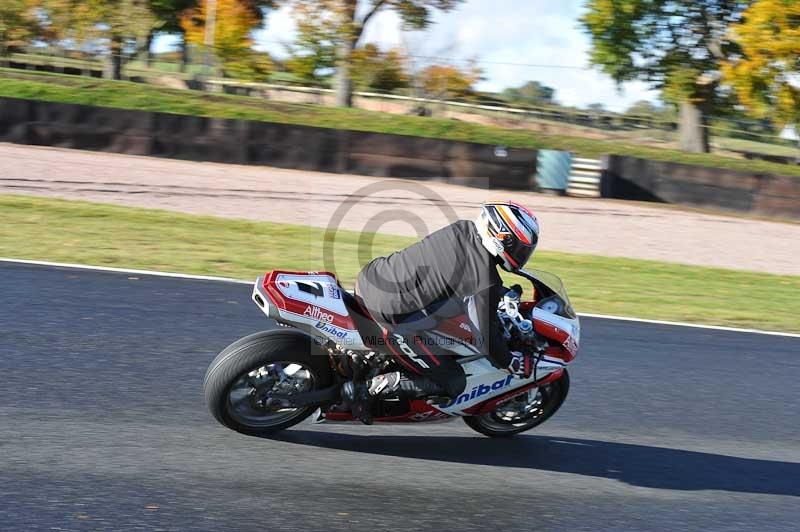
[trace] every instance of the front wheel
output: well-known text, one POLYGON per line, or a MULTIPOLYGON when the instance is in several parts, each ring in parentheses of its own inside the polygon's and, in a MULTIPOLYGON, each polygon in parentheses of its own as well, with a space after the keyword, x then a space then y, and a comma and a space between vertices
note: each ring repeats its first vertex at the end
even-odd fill
POLYGON ((539 425, 548 419, 560 408, 567 396, 570 382, 568 372, 564 370, 562 376, 556 380, 517 396, 493 410, 485 414, 467 417, 463 418, 466 424, 475 431, 491 437, 508 437, 531 429, 539 425))
POLYGON ((321 355, 309 336, 297 330, 274 330, 254 334, 241 339, 227 347, 210 364, 204 380, 204 396, 209 409, 214 417, 222 424, 240 433, 257 436, 266 436, 299 423, 314 412, 316 407, 288 408, 273 404, 267 399, 271 393, 283 395, 306 392, 327 387, 332 382, 332 374, 327 357, 321 355))

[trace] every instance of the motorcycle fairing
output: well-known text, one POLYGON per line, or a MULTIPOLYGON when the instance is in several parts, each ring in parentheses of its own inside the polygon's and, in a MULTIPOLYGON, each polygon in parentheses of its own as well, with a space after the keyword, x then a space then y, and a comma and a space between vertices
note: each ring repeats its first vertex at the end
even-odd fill
POLYGON ((342 297, 342 288, 333 274, 328 272, 296 272, 275 270, 257 279, 252 296, 253 300, 267 316, 293 326, 300 326, 315 337, 323 337, 351 349, 367 349, 342 297))
MULTIPOLYGON (((455 418, 427 404, 425 400, 409 400, 408 411, 399 415, 378 417, 374 418, 374 422, 408 422, 412 423, 417 422, 449 421, 455 418)), ((323 414, 324 422, 360 422, 360 420, 354 418, 350 412, 338 411, 340 412, 327 412, 323 414)))
MULTIPOLYGON (((547 349, 537 364, 536 371, 529 379, 511 378, 507 372, 493 367, 487 359, 481 358, 462 364, 468 379, 464 392, 447 404, 428 405, 425 401, 413 401, 410 410, 404 414, 375 421, 428 421, 484 413, 517 395, 560 376, 576 354, 580 333, 579 320, 556 315, 536 307, 534 302, 523 302, 520 309, 530 310, 536 332, 558 343, 547 349)), ((367 349, 343 297, 343 292, 334 275, 328 272, 308 272, 274 271, 258 278, 253 291, 253 299, 263 312, 273 319, 305 330, 317 338, 325 337, 340 345, 356 350, 367 349)), ((452 339, 450 350, 457 356, 473 356, 480 351, 475 344, 479 333, 473 330, 469 317, 465 315, 442 321, 435 329, 428 332, 452 339)), ((352 416, 347 413, 330 413, 325 416, 331 421, 345 421, 352 416)))
POLYGON ((464 392, 447 404, 432 405, 440 411, 452 416, 458 416, 469 415, 480 409, 483 404, 495 398, 514 392, 520 393, 523 388, 528 388, 555 372, 561 372, 566 365, 563 361, 546 356, 537 366, 537 371, 527 379, 515 378, 505 371, 496 368, 485 358, 472 361, 462 365, 468 380, 464 392))

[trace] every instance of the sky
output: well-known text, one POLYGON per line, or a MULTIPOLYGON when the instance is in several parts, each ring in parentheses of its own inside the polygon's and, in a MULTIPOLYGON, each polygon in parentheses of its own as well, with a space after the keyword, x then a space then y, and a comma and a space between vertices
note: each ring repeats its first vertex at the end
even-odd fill
MULTIPOLYGON (((403 32, 398 15, 390 10, 381 12, 369 22, 361 43, 371 42, 386 47, 402 47, 409 55, 464 60, 477 59, 486 79, 476 87, 480 90, 496 92, 511 86, 518 86, 530 80, 538 81, 556 89, 556 99, 562 104, 580 107, 599 102, 611 110, 622 111, 638 100, 657 100, 659 93, 649 90, 646 84, 638 82, 625 83, 620 91, 610 77, 588 67, 589 38, 579 29, 577 20, 582 11, 583 0, 467 0, 455 10, 447 13, 436 12, 433 26, 423 32, 403 32), (555 65, 550 68, 519 65, 555 65), (557 66, 570 66, 579 68, 557 68, 557 66)), ((257 33, 258 48, 280 57, 286 54, 284 44, 293 41, 295 26, 289 8, 285 7, 269 13, 265 29, 257 33)))
MULTIPOLYGON (((436 57, 463 65, 470 59, 477 60, 485 79, 476 86, 479 90, 496 92, 534 80, 554 88, 556 100, 563 105, 583 107, 593 103, 603 103, 608 110, 622 111, 638 100, 656 101, 659 95, 642 82, 628 82, 618 88, 611 78, 588 66, 589 39, 578 26, 578 18, 582 11, 583 0, 466 0, 455 10, 447 13, 435 12, 433 25, 424 31, 412 32, 402 31, 399 17, 391 10, 382 11, 369 22, 361 43, 376 43, 383 48, 400 47, 410 56, 436 57)), ((257 48, 279 57, 286 57, 286 45, 294 40, 297 30, 289 7, 268 12, 265 28, 256 33, 257 48)), ((426 59, 418 59, 418 65, 423 66, 426 59)))

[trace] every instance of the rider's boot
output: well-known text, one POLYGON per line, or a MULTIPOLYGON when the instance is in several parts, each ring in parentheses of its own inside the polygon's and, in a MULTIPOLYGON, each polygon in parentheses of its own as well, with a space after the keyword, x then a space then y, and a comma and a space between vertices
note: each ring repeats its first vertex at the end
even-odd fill
POLYGON ((396 397, 400 388, 401 376, 399 372, 390 372, 392 373, 382 374, 377 376, 367 381, 367 390, 370 396, 380 398, 389 398, 396 397))
POLYGON ((349 406, 354 417, 369 425, 373 422, 371 407, 375 400, 386 399, 402 396, 410 399, 421 398, 431 399, 441 403, 446 403, 451 399, 451 395, 441 386, 427 377, 416 376, 408 377, 402 376, 400 372, 384 373, 366 381, 366 383, 350 381, 345 383, 342 388, 342 398, 349 406))
POLYGON ((368 425, 372 424, 372 406, 375 400, 397 397, 400 383, 400 372, 394 372, 380 375, 365 382, 349 381, 342 386, 341 394, 343 399, 349 406, 354 417, 368 425))
POLYGON ((360 420, 367 425, 371 425, 373 421, 372 410, 373 399, 370 395, 364 382, 359 382, 349 381, 343 384, 341 391, 341 395, 344 402, 351 410, 353 417, 360 420))

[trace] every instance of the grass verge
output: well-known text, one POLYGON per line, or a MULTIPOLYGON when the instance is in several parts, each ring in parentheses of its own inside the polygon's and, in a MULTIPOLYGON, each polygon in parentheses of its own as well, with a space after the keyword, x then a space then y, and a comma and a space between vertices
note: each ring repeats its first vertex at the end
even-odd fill
MULTIPOLYGON (((301 226, 234 220, 83 202, 5 195, 0 196, 0 256, 118 267, 139 268, 250 279, 264 271, 278 268, 304 270, 323 270, 323 230, 301 226)), ((539 252, 531 265, 558 274, 563 278, 578 311, 796 332, 800 332, 800 277, 782 276, 686 266, 648 261, 548 252, 539 252)), ((346 285, 350 285, 361 265, 370 257, 388 253, 412 242, 410 238, 339 231, 334 243, 336 273, 346 285), (371 240, 371 246, 368 250, 359 244, 371 240)))
POLYGON ((205 93, 160 87, 130 82, 104 80, 75 76, 0 68, 0 96, 180 114, 263 121, 466 141, 523 148, 543 148, 568 150, 587 157, 614 154, 745 171, 800 176, 800 166, 747 160, 711 154, 693 154, 614 141, 544 134, 523 130, 480 125, 453 120, 397 115, 362 110, 277 102, 259 98, 205 93))

